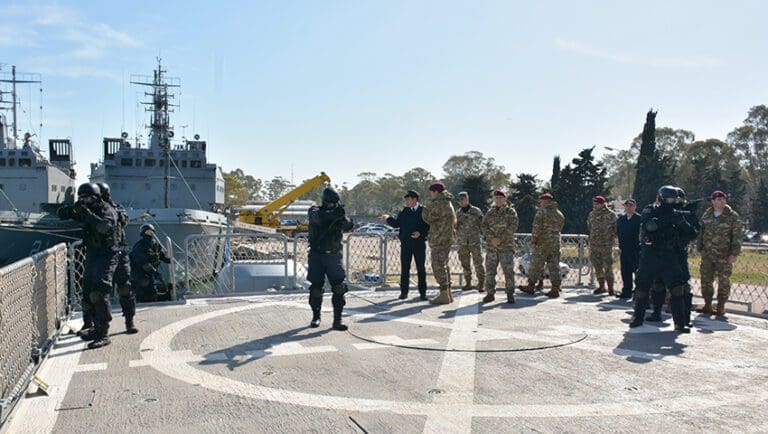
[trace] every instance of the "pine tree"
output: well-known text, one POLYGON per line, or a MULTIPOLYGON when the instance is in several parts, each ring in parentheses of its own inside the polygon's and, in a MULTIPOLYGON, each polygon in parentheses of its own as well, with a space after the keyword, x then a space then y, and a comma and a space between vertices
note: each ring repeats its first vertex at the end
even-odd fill
POLYGON ((550 190, 553 191, 556 189, 559 178, 560 180, 561 168, 561 163, 560 156, 556 155, 553 159, 552 175, 551 176, 549 187, 550 190))
POLYGON ((521 173, 517 175, 517 179, 511 183, 508 198, 515 207, 519 218, 518 233, 530 233, 532 229, 532 224, 536 209, 537 200, 539 193, 539 181, 534 174, 521 173))
POLYGON ((662 158, 656 147, 655 132, 655 120, 657 112, 650 109, 647 114, 646 121, 643 130, 639 156, 638 155, 637 170, 633 195, 639 206, 641 207, 654 201, 659 187, 667 183, 668 171, 666 167, 667 162, 662 158))
POLYGON ((763 233, 768 232, 768 189, 763 179, 761 178, 754 198, 752 204, 752 220, 751 229, 759 233, 763 233))
POLYGON ((577 157, 563 169, 555 191, 555 198, 559 202, 560 208, 566 218, 563 233, 587 233, 586 219, 592 208, 592 200, 595 195, 607 195, 607 170, 602 163, 596 163, 593 153, 594 148, 588 148, 581 151, 577 157))

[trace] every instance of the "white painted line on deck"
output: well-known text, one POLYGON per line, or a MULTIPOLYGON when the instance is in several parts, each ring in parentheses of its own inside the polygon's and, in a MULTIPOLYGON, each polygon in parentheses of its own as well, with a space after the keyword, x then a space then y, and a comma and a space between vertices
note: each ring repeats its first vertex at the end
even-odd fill
POLYGON ((107 363, 93 363, 91 364, 83 364, 75 366, 75 372, 84 372, 97 371, 106 370, 108 366, 107 363))
POLYGON ((264 350, 248 351, 245 353, 254 358, 261 358, 269 356, 287 356, 311 354, 315 353, 334 352, 339 350, 333 346, 320 346, 306 347, 297 342, 286 342, 271 347, 264 350))
MULTIPOLYGON (((61 406, 66 394, 71 380, 79 363, 80 357, 87 344, 75 335, 68 335, 59 338, 45 361, 36 375, 49 385, 48 396, 28 397, 21 400, 13 417, 8 423, 7 433, 48 433, 53 432, 59 412, 57 411, 61 406)), ((79 330, 82 326, 82 320, 74 320, 69 322, 71 330, 79 330)))

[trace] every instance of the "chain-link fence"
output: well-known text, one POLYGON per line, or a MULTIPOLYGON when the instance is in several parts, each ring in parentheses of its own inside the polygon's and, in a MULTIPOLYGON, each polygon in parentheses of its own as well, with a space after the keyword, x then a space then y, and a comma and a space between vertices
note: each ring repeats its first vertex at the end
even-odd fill
POLYGON ((20 397, 40 359, 47 353, 67 313, 67 248, 63 243, 0 269, 0 328, 3 334, 0 344, 0 423, 4 422, 11 408, 20 397))

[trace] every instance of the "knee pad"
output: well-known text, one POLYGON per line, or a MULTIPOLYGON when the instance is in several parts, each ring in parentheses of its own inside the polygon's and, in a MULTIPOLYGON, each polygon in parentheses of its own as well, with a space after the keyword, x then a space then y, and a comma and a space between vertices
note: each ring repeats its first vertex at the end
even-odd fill
POLYGON ((685 286, 684 285, 680 285, 678 286, 673 287, 670 289, 670 293, 671 297, 676 297, 674 298, 683 297, 686 292, 685 290, 685 286))
POLYGON ((648 300, 651 293, 647 290, 636 289, 635 294, 635 299, 639 299, 648 300))
POLYGON ((322 286, 315 286, 313 285, 309 287, 310 296, 316 298, 322 298, 323 294, 324 291, 322 286))
POLYGON ((334 295, 342 295, 348 292, 348 288, 346 284, 344 283, 340 283, 342 284, 333 285, 332 287, 332 291, 334 295))
POLYGON ((117 286, 117 291, 119 296, 122 297, 129 297, 133 296, 132 288, 129 282, 124 284, 120 285, 117 286))

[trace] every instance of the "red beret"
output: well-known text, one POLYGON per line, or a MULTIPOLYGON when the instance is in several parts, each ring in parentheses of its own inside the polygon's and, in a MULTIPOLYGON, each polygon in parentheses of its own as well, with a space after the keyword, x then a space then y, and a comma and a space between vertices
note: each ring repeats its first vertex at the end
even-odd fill
POLYGON ((497 196, 506 197, 506 195, 504 191, 500 189, 495 189, 493 193, 493 196, 497 196))
POLYGON ((605 197, 598 195, 593 198, 593 202, 596 203, 604 204, 606 201, 605 197))
POLYGON ((715 190, 717 191, 712 192, 711 196, 711 200, 713 200, 716 198, 723 197, 721 198, 726 198, 727 196, 724 192, 720 190, 715 190))
POLYGON ((544 193, 539 196, 539 199, 549 199, 549 200, 553 199, 553 195, 549 193, 544 193))
POLYGON ((440 181, 432 183, 429 187, 429 191, 441 192, 445 190, 445 184, 441 182, 438 182, 440 181))

